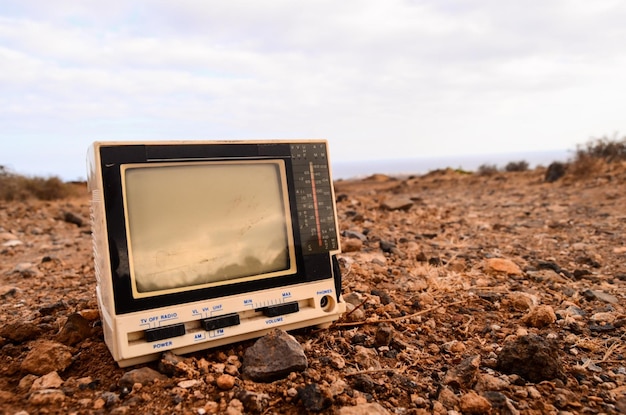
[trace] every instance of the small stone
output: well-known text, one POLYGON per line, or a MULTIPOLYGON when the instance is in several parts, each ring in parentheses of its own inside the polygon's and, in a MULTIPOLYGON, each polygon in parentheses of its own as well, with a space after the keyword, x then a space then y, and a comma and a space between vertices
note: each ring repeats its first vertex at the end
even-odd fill
POLYGON ((263 382, 269 382, 282 378, 292 372, 300 372, 306 369, 308 365, 306 356, 302 347, 293 336, 280 329, 274 329, 260 339, 252 346, 247 349, 244 355, 243 366, 243 375, 251 380, 263 382))
POLYGON ((367 370, 374 369, 374 370, 382 368, 375 350, 358 345, 355 348, 354 359, 360 368, 367 370))
POLYGON ((155 370, 148 367, 142 367, 142 368, 130 370, 123 375, 118 382, 119 387, 124 387, 133 388, 133 385, 137 383, 144 386, 149 384, 156 380, 164 380, 168 378, 155 370))
POLYGON ((485 267, 486 271, 493 273, 503 273, 509 275, 522 275, 522 271, 519 266, 512 261, 508 259, 500 258, 490 258, 485 261, 485 267))
POLYGON ((478 381, 475 389, 480 392, 485 391, 499 391, 504 390, 511 384, 507 380, 488 374, 479 374, 478 381))
POLYGON ((480 356, 472 356, 463 360, 456 366, 450 369, 446 374, 443 381, 444 384, 457 388, 470 388, 476 381, 481 361, 480 356))
POLYGON ((241 401, 247 413, 254 413, 259 414, 264 413, 269 406, 270 402, 270 396, 266 394, 262 393, 258 393, 245 390, 240 390, 242 391, 237 392, 235 396, 239 401, 241 401))
POLYGON ((17 387, 17 390, 22 393, 24 393, 30 390, 33 384, 38 378, 36 375, 30 374, 28 374, 21 378, 17 387))
POLYGON ((407 211, 414 205, 414 201, 407 197, 403 197, 397 196, 399 197, 392 197, 386 200, 381 204, 381 208, 387 210, 393 211, 394 210, 402 210, 407 211))
POLYGON ((71 212, 66 211, 62 213, 63 217, 63 221, 74 224, 79 227, 83 226, 84 220, 80 216, 76 214, 71 212))
POLYGON ((448 409, 452 409, 458 405, 459 399, 451 389, 447 387, 442 387, 440 391, 437 399, 444 407, 448 409))
POLYGON ((119 396, 115 393, 107 391, 102 393, 101 398, 104 402, 106 408, 109 408, 113 406, 119 402, 120 400, 119 396))
POLYGON ((445 343, 440 347, 446 352, 449 353, 459 354, 457 353, 462 353, 466 350, 466 346, 461 342, 456 340, 453 340, 453 341, 445 343))
POLYGON ((526 315, 522 319, 523 323, 531 327, 542 328, 554 323, 556 320, 556 315, 552 307, 548 305, 542 305, 534 308, 526 315))
POLYGON ((4 242, 2 245, 4 247, 13 247, 21 245, 23 245, 23 242, 19 240, 15 239, 4 242))
POLYGON ((0 285, 0 299, 4 299, 10 296, 14 296, 19 290, 18 288, 14 286, 4 285, 0 285))
POLYGON ((167 351, 163 353, 159 362, 158 369, 159 372, 168 376, 185 376, 191 378, 193 374, 193 370, 185 361, 185 359, 177 355, 170 351, 167 351))
POLYGON ((242 402, 235 398, 230 401, 226 410, 226 415, 242 415, 243 413, 244 407, 242 403, 242 402))
POLYGON ((81 315, 77 313, 72 313, 67 319, 57 338, 58 341, 69 346, 73 346, 90 337, 92 333, 92 328, 90 322, 81 315))
POLYGON ((544 380, 551 380, 556 378, 566 381, 566 379, 559 355, 559 349, 555 342, 549 341, 535 334, 527 334, 529 335, 517 337, 505 343, 497 358, 497 369, 508 374, 516 374, 531 382, 538 383, 544 380))
POLYGON ((339 353, 331 351, 330 353, 329 360, 330 365, 334 368, 339 370, 343 369, 346 365, 345 360, 339 353))
POLYGON ((235 377, 232 376, 227 374, 221 374, 216 380, 216 384, 220 390, 229 390, 233 388, 235 384, 235 377))
POLYGON ((361 251, 361 250, 363 246, 363 242, 359 239, 350 238, 350 239, 343 240, 341 243, 341 247, 343 252, 356 252, 361 251))
POLYGON ((390 415, 391 413, 379 404, 374 402, 375 403, 367 403, 359 404, 355 406, 346 406, 339 409, 338 415, 390 415))
POLYGON ((479 395, 473 391, 470 392, 462 396, 459 403, 460 408, 463 414, 485 414, 491 412, 491 405, 489 401, 483 397, 479 395))
POLYGON ((346 230, 341 234, 345 237, 351 239, 358 239, 364 242, 367 240, 367 236, 360 232, 348 230, 346 230))
POLYGON ((600 323, 612 323, 616 321, 617 317, 614 313, 608 312, 600 312, 593 314, 590 318, 590 320, 600 323))
POLYGON ((534 295, 521 292, 512 292, 507 295, 509 303, 515 310, 522 311, 526 311, 530 309, 538 304, 538 298, 534 295))
POLYGON ((43 390, 38 390, 31 393, 29 399, 28 399, 31 404, 40 406, 49 405, 57 405, 64 401, 66 396, 62 390, 58 389, 41 389, 43 390))
POLYGON ((60 388, 63 383, 63 379, 62 379, 55 370, 35 380, 32 384, 30 390, 32 391, 46 389, 55 389, 60 388))
POLYGON ((188 389, 193 388, 197 386, 202 383, 200 380, 194 379, 187 379, 189 380, 185 380, 178 382, 177 386, 184 389, 188 389))
POLYGON ((612 304, 618 304, 619 302, 618 298, 611 294, 596 290, 586 290, 582 293, 585 298, 592 300, 595 299, 601 301, 612 304))
POLYGON ((34 277, 38 277, 42 275, 41 271, 33 264, 24 262, 26 263, 19 263, 14 267, 13 272, 19 273, 22 277, 29 278, 34 277))
POLYGON ((49 341, 42 341, 35 344, 22 362, 21 367, 23 371, 37 375, 43 375, 55 371, 64 371, 72 362, 72 354, 70 348, 60 343, 49 341))
POLYGON ((0 330, 0 336, 10 340, 16 343, 22 343, 26 341, 35 339, 41 334, 41 330, 38 326, 31 322, 20 321, 18 320, 17 322, 5 325, 0 330))
POLYGON ((381 323, 378 327, 375 334, 375 344, 380 347, 381 346, 387 346, 391 343, 393 336, 393 328, 389 324, 381 323))
POLYGON ((317 384, 309 384, 304 387, 297 389, 300 400, 305 409, 310 412, 320 412, 327 408, 332 404, 332 400, 329 391, 321 387, 317 384))

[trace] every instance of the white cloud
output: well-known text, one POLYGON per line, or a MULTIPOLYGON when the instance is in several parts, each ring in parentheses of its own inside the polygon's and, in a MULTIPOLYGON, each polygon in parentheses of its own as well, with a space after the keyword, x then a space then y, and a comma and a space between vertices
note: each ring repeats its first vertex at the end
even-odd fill
POLYGON ((334 159, 367 158, 572 147, 588 137, 626 129, 620 109, 622 92, 626 87, 626 51, 621 46, 626 34, 626 4, 620 1, 555 0, 546 2, 479 0, 459 3, 455 1, 273 1, 269 2, 161 1, 90 3, 66 0, 52 3, 27 0, 0 8, 0 120, 4 127, 0 137, 0 153, 18 159, 18 150, 3 147, 16 136, 23 147, 47 149, 50 141, 80 143, 81 150, 92 139, 175 138, 260 138, 301 136, 329 137, 333 142, 334 159))

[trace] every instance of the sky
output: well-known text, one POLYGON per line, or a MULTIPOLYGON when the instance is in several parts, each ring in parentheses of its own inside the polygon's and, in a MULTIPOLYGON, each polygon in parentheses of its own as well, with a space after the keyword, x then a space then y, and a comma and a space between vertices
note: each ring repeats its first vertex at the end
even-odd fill
POLYGON ((104 2, 70 0, 0 2, 0 165, 19 173, 31 175, 57 175, 69 180, 85 178, 85 154, 92 141, 328 138, 332 162, 418 158, 573 149, 591 138, 626 134, 626 2, 619 0, 454 0, 310 0, 224 1, 207 0, 147 1, 111 0, 104 2))

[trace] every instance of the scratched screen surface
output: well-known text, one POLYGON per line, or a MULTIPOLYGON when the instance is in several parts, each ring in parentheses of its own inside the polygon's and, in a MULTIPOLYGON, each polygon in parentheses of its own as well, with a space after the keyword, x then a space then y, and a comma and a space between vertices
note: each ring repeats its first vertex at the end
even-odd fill
POLYGON ((134 295, 142 297, 228 283, 234 280, 251 280, 295 273, 294 249, 283 161, 255 161, 188 164, 161 163, 151 167, 127 165, 124 171, 125 212, 129 242, 129 256, 134 295))

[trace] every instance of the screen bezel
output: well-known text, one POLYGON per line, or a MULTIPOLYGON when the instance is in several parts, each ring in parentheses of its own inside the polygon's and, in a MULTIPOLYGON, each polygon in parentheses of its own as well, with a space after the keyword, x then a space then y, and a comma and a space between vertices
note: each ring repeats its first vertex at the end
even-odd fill
MULTIPOLYGON (((189 162, 185 163, 175 162, 167 162, 128 164, 121 166, 122 191, 124 200, 125 223, 127 236, 131 283, 134 298, 144 298, 210 287, 264 279, 294 274, 296 270, 295 251, 291 211, 287 197, 288 193, 285 165, 282 159, 248 159, 242 160, 189 162), (143 172, 150 175, 149 170, 175 168, 180 166, 197 168, 196 174, 200 172, 203 167, 207 167, 206 172, 210 172, 211 167, 242 167, 271 166, 275 167, 277 180, 275 184, 279 199, 280 211, 283 218, 282 223, 285 240, 286 260, 286 267, 282 269, 213 281, 176 287, 141 291, 138 287, 137 265, 136 258, 138 254, 135 250, 136 244, 132 240, 137 238, 133 233, 129 202, 130 196, 129 191, 131 183, 129 183, 129 173, 143 172)), ((186 206, 186 202, 182 201, 177 205, 186 206)), ((217 197, 230 195, 211 195, 217 197)), ((186 215, 181 210, 180 216, 186 215)), ((195 189, 189 189, 192 193, 195 189)), ((161 181, 161 186, 165 185, 161 181)))
POLYGON ((202 144, 187 143, 178 145, 160 144, 141 144, 101 146, 99 150, 105 206, 113 294, 116 314, 122 314, 252 292, 268 289, 272 289, 330 278, 333 274, 330 251, 324 252, 305 253, 301 246, 293 168, 289 143, 236 143, 202 144), (295 273, 265 279, 237 282, 216 286, 193 289, 143 298, 133 297, 132 285, 128 255, 128 240, 125 223, 124 202, 122 187, 122 166, 129 164, 150 164, 162 162, 190 163, 205 161, 272 160, 282 160, 284 164, 288 198, 291 216, 296 267, 295 273))

